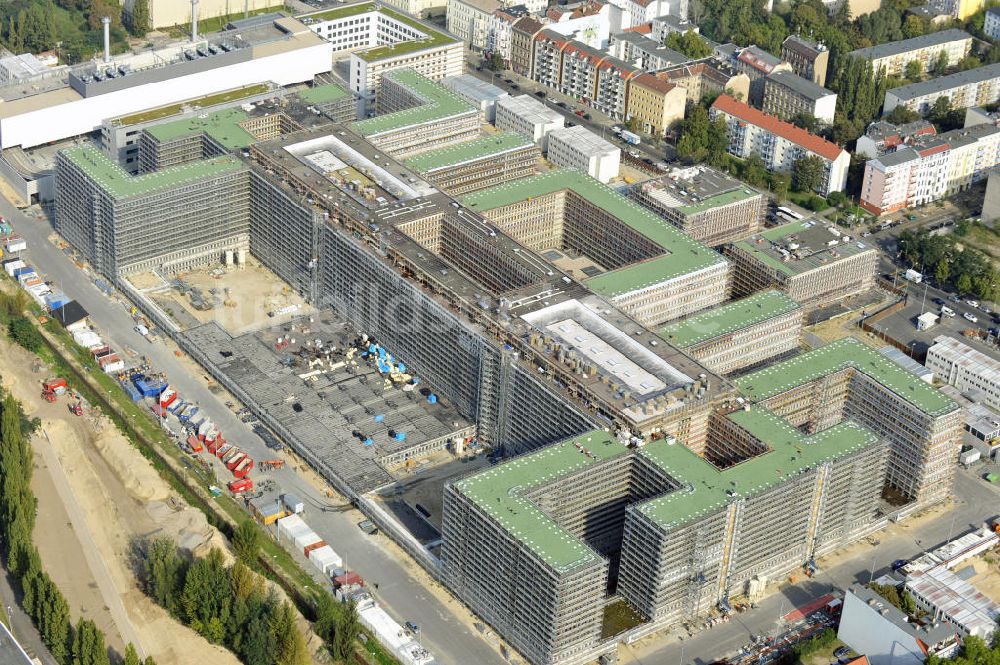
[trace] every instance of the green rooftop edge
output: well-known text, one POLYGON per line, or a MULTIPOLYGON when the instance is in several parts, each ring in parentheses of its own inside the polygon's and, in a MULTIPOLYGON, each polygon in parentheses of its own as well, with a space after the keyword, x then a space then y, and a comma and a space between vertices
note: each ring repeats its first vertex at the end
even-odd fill
POLYGON ((451 145, 424 153, 404 160, 409 167, 421 172, 425 172, 489 158, 513 150, 533 147, 534 143, 521 135, 507 132, 501 132, 471 141, 451 145))
POLYGON ((165 142, 200 133, 206 134, 229 150, 245 148, 257 140, 239 124, 250 118, 248 114, 241 109, 224 109, 201 117, 191 117, 146 128, 146 132, 158 141, 165 142))
POLYGON ((696 203, 688 204, 679 206, 676 210, 685 215, 693 215, 719 207, 731 204, 758 196, 758 192, 746 186, 741 186, 734 189, 705 198, 696 203))
POLYGON ((757 372, 735 379, 738 389, 753 402, 764 400, 816 379, 847 368, 853 368, 867 375, 928 415, 936 417, 960 408, 952 399, 856 339, 849 337, 835 341, 786 361, 775 364, 757 372))
POLYGON ((114 119, 118 125, 124 126, 157 120, 180 114, 185 106, 196 108, 206 108, 266 93, 271 89, 267 83, 254 84, 231 90, 191 99, 120 117, 114 119))
POLYGON ((790 258, 787 262, 765 251, 772 248, 772 244, 777 242, 790 235, 804 231, 820 223, 814 220, 807 219, 772 228, 753 236, 749 239, 734 243, 734 247, 741 249, 768 266, 786 275, 790 276, 830 264, 819 261, 817 257, 826 256, 830 249, 836 249, 840 254, 840 259, 855 255, 865 251, 874 250, 874 246, 861 242, 863 249, 857 247, 858 240, 847 243, 840 243, 832 247, 818 250, 814 254, 801 259, 790 258), (761 245, 753 241, 758 236, 766 241, 761 245))
MULTIPOLYGON (((429 25, 422 23, 414 18, 383 6, 377 9, 380 13, 393 18, 427 35, 427 39, 406 41, 391 45, 377 46, 369 49, 353 52, 360 58, 370 62, 391 56, 408 54, 425 49, 452 43, 458 43, 458 39, 448 35, 429 25)), ((309 18, 321 21, 329 21, 370 12, 376 11, 376 3, 359 3, 340 8, 298 15, 298 19, 309 18)))
POLYGON ((411 126, 435 121, 464 113, 476 112, 474 107, 455 93, 408 68, 387 72, 382 79, 389 79, 402 85, 423 99, 425 103, 411 108, 351 123, 352 129, 363 137, 369 137, 411 126))
POLYGON ((667 221, 582 172, 569 169, 558 169, 531 177, 504 183, 499 186, 465 196, 462 200, 465 205, 480 212, 502 207, 534 197, 564 190, 569 190, 611 214, 636 231, 661 246, 667 253, 590 278, 584 282, 598 294, 613 297, 655 285, 682 275, 726 262, 721 255, 692 239, 667 221))
MULTIPOLYGON (((735 496, 747 497, 758 494, 813 467, 852 453, 879 441, 878 437, 868 429, 849 420, 811 436, 805 435, 763 407, 752 407, 726 416, 769 446, 769 451, 722 471, 681 444, 671 444, 662 439, 647 444, 636 453, 665 471, 681 488, 637 505, 636 509, 664 528, 675 528, 721 509, 735 496)), ((629 453, 626 447, 603 430, 594 430, 562 441, 461 480, 453 488, 470 499, 513 537, 525 545, 553 569, 564 572, 595 562, 601 557, 584 542, 568 531, 523 495, 527 492, 567 475, 629 453)))
POLYGON ((114 199, 123 199, 169 189, 189 182, 240 171, 245 168, 240 161, 231 156, 222 156, 190 163, 138 176, 132 176, 108 158, 103 152, 91 146, 84 145, 65 149, 60 153, 81 169, 103 190, 114 199))
POLYGON ((781 291, 771 290, 758 293, 687 318, 681 321, 662 327, 659 331, 660 336, 679 348, 686 348, 704 341, 736 331, 800 309, 801 305, 781 291))
POLYGON ((307 88, 297 93, 299 98, 309 104, 323 104, 332 102, 350 95, 350 93, 340 85, 332 83, 307 88))

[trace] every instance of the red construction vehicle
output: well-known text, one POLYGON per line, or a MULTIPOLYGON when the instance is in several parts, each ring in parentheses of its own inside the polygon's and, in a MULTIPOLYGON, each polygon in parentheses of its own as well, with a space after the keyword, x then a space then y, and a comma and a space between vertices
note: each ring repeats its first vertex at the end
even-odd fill
POLYGON ((285 465, 285 461, 280 459, 275 459, 271 460, 265 460, 260 463, 260 470, 265 471, 280 469, 285 465))
POLYGON ((245 478, 254 467, 254 460, 247 455, 232 471, 234 476, 237 478, 245 478))
POLYGON ((227 486, 230 492, 234 494, 239 494, 253 490, 254 484, 252 480, 248 478, 242 478, 230 482, 227 486))
POLYGON ((42 396, 49 402, 55 402, 57 397, 66 393, 68 389, 68 385, 65 379, 61 378, 54 378, 46 380, 43 384, 43 389, 42 396))
POLYGON ((78 400, 77 402, 70 404, 69 408, 72 413, 77 416, 83 416, 82 400, 78 400))

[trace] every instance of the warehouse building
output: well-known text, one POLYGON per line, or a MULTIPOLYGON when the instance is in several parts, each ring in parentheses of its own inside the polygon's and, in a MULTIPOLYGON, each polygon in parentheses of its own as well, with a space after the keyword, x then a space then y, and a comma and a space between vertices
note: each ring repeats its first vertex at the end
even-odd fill
POLYGON ((119 275, 156 269, 171 272, 186 270, 196 266, 220 262, 226 251, 247 249, 249 240, 250 178, 247 167, 233 157, 221 156, 138 176, 129 175, 93 146, 86 145, 67 149, 57 153, 56 172, 57 203, 54 229, 76 247, 97 272, 115 280, 119 275))
POLYGON ((771 289, 694 315, 661 328, 658 333, 670 343, 690 354, 714 372, 725 375, 735 371, 759 365, 766 361, 798 349, 803 321, 802 307, 782 292, 771 289))
POLYGON ((731 246, 726 252, 733 265, 733 293, 737 296, 749 295, 762 289, 775 288, 781 290, 808 309, 828 304, 854 294, 863 292, 873 287, 877 268, 877 253, 875 248, 844 234, 835 227, 815 220, 804 220, 769 229, 731 246))
POLYGON ((496 106, 496 127, 502 130, 519 134, 535 142, 543 152, 547 149, 547 137, 552 130, 564 127, 564 116, 528 95, 521 95, 516 97, 509 97, 498 100, 496 106))
POLYGON ((378 100, 379 115, 351 124, 352 130, 374 145, 397 159, 402 159, 440 148, 473 140, 479 136, 479 120, 477 110, 457 94, 411 69, 397 69, 387 72, 382 78, 382 85, 378 100))
POLYGON ((656 325, 721 302, 726 298, 729 266, 720 255, 689 238, 666 221, 578 171, 557 170, 464 197, 462 202, 495 222, 501 230, 529 248, 542 253, 566 251, 575 256, 555 265, 563 265, 590 289, 603 296, 644 325, 656 325))
POLYGON ((951 109, 962 109, 971 107, 991 105, 1000 98, 1000 63, 996 63, 890 89, 886 91, 883 113, 889 113, 898 106, 902 106, 921 115, 927 115, 938 99, 944 97, 948 99, 951 109))
POLYGON ((953 67, 969 54, 973 40, 973 36, 961 30, 952 28, 923 35, 909 39, 886 43, 855 50, 847 54, 848 57, 864 59, 871 62, 873 73, 882 68, 887 76, 904 76, 907 63, 915 61, 920 63, 923 72, 931 71, 941 53, 945 54, 947 61, 947 67, 953 67))
POLYGON ((927 352, 926 366, 933 371, 940 379, 964 392, 975 392, 982 396, 982 401, 995 409, 1000 410, 1000 361, 954 338, 945 335, 941 335, 935 338, 934 343, 927 352))
POLYGON ((540 152, 534 143, 521 135, 503 132, 464 143, 460 143, 422 153, 404 160, 408 166, 422 174, 444 192, 454 196, 470 193, 493 187, 509 181, 534 175, 537 171, 540 152))
POLYGON ((621 149, 582 126, 577 126, 556 129, 549 133, 548 142, 547 159, 558 166, 578 170, 605 184, 618 177, 620 165, 621 149))
POLYGON ((705 166, 699 165, 686 168, 675 168, 662 177, 643 182, 631 193, 637 201, 679 228, 692 238, 714 248, 744 239, 761 229, 766 208, 764 195, 732 177, 705 166))
POLYGON ((160 49, 112 57, 110 61, 91 62, 72 68, 68 77, 48 80, 37 86, 18 85, 0 90, 0 149, 15 146, 28 148, 88 133, 100 128, 105 119, 210 96, 227 97, 226 92, 249 86, 262 86, 261 92, 271 83, 282 86, 311 81, 319 74, 329 72, 332 66, 332 48, 298 20, 271 14, 268 20, 214 34, 208 39, 176 44, 160 49))
MULTIPOLYGON (((351 91, 361 99, 360 113, 366 114, 374 108, 384 73, 398 69, 411 69, 434 81, 463 74, 463 45, 459 39, 410 16, 372 2, 363 2, 303 15, 299 17, 310 29, 329 43, 335 52, 350 50, 349 79, 351 91)), ((419 3, 424 0, 402 0, 400 2, 419 3)))

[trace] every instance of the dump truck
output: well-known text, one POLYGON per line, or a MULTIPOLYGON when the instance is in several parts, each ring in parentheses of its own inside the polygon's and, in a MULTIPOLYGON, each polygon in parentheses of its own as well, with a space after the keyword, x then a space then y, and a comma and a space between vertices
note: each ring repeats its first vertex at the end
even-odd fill
POLYGON ((46 380, 43 384, 42 396, 49 402, 55 402, 57 397, 66 393, 68 389, 68 385, 65 379, 61 378, 54 378, 46 380))

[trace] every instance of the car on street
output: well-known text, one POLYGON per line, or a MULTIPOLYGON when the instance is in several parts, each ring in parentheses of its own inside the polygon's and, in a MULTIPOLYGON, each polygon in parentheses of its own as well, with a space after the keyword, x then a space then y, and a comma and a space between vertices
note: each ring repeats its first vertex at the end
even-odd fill
POLYGON ((953 294, 954 295, 949 296, 948 300, 952 302, 957 303, 961 302, 961 298, 957 295, 953 294))
POLYGON ((970 307, 976 308, 980 307, 978 301, 970 299, 969 299, 965 301, 970 307))
POLYGON ((560 101, 556 104, 561 108, 565 109, 567 108, 567 104, 565 102, 561 101, 560 101))
POLYGON ((941 306, 945 305, 945 301, 941 298, 935 298, 933 302, 937 305, 941 306))
POLYGON ((519 90, 520 88, 519 84, 515 83, 511 83, 509 87, 513 90, 519 90))
POLYGON ((834 651, 833 656, 838 659, 838 663, 850 662, 852 651, 849 647, 845 646, 841 646, 834 651))
POLYGON ((963 313, 963 317, 967 320, 974 323, 978 322, 978 317, 970 312, 963 313))
POLYGON ((545 97, 545 95, 544 91, 539 90, 534 92, 535 95, 540 98, 545 97))
POLYGON ((577 124, 571 121, 567 121, 565 124, 566 127, 573 127, 577 124))
POLYGON ((546 101, 547 101, 554 104, 558 102, 558 100, 554 98, 550 97, 546 97, 546 101))
POLYGON ((954 311, 948 307, 942 305, 941 310, 941 314, 945 316, 952 317, 956 315, 954 311))
POLYGON ((621 126, 616 125, 612 127, 611 128, 612 133, 616 134, 616 135, 620 134, 622 130, 621 126))
POLYGON ((419 635, 420 631, 420 627, 412 621, 409 620, 405 622, 405 628, 409 631, 414 635, 419 635))

